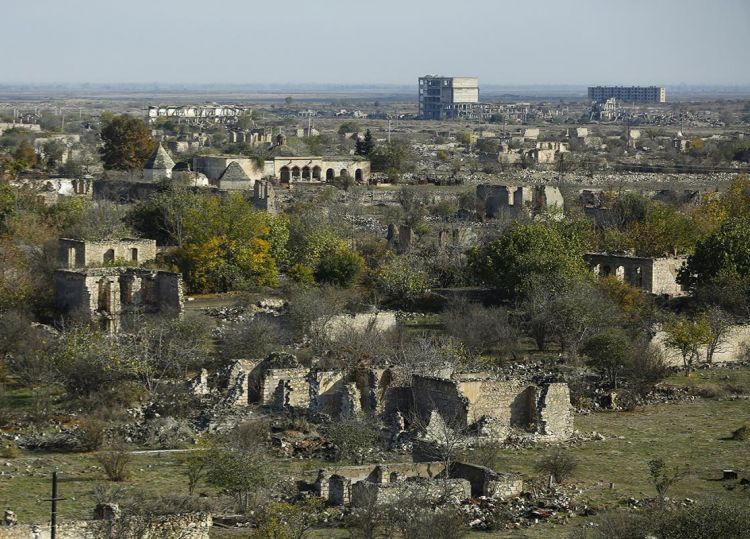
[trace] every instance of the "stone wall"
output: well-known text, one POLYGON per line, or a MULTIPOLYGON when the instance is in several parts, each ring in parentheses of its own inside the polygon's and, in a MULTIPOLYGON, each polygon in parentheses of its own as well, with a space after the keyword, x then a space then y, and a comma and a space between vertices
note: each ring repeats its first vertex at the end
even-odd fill
POLYGON ((587 253, 584 257, 587 263, 598 276, 614 275, 620 280, 649 293, 657 295, 680 296, 686 294, 676 280, 680 269, 686 261, 685 257, 648 258, 625 255, 613 255, 601 253, 587 253))
POLYGON ((573 409, 571 405, 569 386, 564 383, 553 383, 541 388, 540 394, 537 406, 538 410, 538 433, 550 439, 557 440, 564 440, 570 438, 574 432, 573 419, 573 409))
POLYGON ((564 206, 564 200, 558 188, 548 185, 524 186, 512 186, 483 184, 476 187, 476 196, 484 203, 486 216, 491 218, 505 216, 512 218, 516 218, 522 215, 534 215, 543 210, 556 207, 562 210, 564 206))
POLYGON ((449 479, 431 480, 414 478, 392 483, 373 483, 366 481, 361 481, 354 484, 351 489, 351 505, 356 506, 364 506, 373 503, 377 505, 386 504, 396 504, 406 502, 411 498, 420 504, 437 504, 449 501, 463 500, 471 497, 471 486, 468 480, 462 479, 449 479))
POLYGON ((503 440, 513 429, 525 431, 534 436, 539 435, 550 439, 561 440, 569 438, 573 431, 573 419, 568 385, 563 383, 555 383, 540 387, 517 381, 496 380, 481 373, 454 375, 454 378, 432 377, 416 375, 412 377, 412 404, 414 413, 423 427, 429 428, 436 412, 450 429, 460 429, 475 424, 480 426, 479 435, 503 440))
POLYGON ((156 240, 127 238, 113 241, 88 241, 61 237, 58 241, 58 263, 61 268, 77 268, 99 266, 119 260, 140 264, 144 262, 154 260, 156 256, 156 240))
POLYGON ((500 474, 486 467, 458 462, 451 463, 450 474, 451 478, 465 479, 470 483, 472 497, 484 496, 499 499, 503 499, 520 495, 523 489, 523 481, 519 474, 500 474))
POLYGON ((421 463, 394 463, 379 465, 344 466, 333 469, 320 469, 314 487, 317 494, 333 505, 348 504, 351 500, 351 488, 355 483, 364 481, 376 484, 390 483, 409 477, 416 477, 428 479, 438 477, 445 471, 445 466, 438 462, 423 462, 421 463))
POLYGON ((328 338, 334 339, 342 337, 352 333, 363 333, 370 331, 384 332, 397 327, 396 311, 380 311, 373 313, 359 313, 352 315, 344 314, 335 316, 326 324, 325 331, 328 338))
MULTIPOLYGON (((726 337, 714 354, 713 358, 713 362, 717 363, 726 362, 733 362, 745 359, 750 348, 750 325, 736 325, 731 328, 726 337)), ((663 353, 666 361, 669 365, 681 367, 683 366, 682 356, 676 351, 665 346, 666 333, 662 331, 658 331, 650 343, 663 353)), ((700 355, 700 360, 704 362, 706 351, 706 347, 701 347, 699 351, 700 355)))
MULTIPOLYGON (((58 523, 56 539, 101 539, 107 537, 116 537, 124 539, 145 539, 149 538, 170 539, 209 539, 213 523, 211 514, 195 513, 196 514, 173 515, 158 517, 149 522, 138 519, 127 520, 98 520, 64 521, 58 523)), ((43 525, 19 525, 7 527, 0 526, 0 539, 50 539, 50 528, 48 524, 43 525)))

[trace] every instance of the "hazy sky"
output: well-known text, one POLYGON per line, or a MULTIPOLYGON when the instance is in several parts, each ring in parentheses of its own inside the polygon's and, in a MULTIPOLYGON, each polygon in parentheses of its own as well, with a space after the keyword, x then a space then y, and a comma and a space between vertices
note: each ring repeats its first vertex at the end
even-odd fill
POLYGON ((525 84, 750 84, 750 0, 459 0, 0 0, 1 31, 0 82, 59 82, 371 84, 376 83, 415 84, 417 76, 427 73, 480 76, 480 83, 508 85, 525 84))

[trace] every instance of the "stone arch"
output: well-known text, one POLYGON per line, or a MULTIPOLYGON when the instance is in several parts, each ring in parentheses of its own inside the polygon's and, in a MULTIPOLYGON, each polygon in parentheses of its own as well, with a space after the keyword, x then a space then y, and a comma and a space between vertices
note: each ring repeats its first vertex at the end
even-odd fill
POLYGON ((343 178, 344 177, 348 177, 349 175, 348 170, 346 169, 341 169, 340 172, 339 176, 343 178))
POLYGON ((292 179, 299 179, 300 177, 301 172, 299 167, 298 166, 294 166, 293 168, 292 166, 291 173, 292 179))
POLYGON ((326 171, 326 180, 333 180, 335 176, 335 173, 333 168, 328 168, 326 171))
POLYGON ((308 182, 311 178, 311 171, 310 167, 306 165, 302 169, 301 175, 303 180, 308 180, 308 182))
POLYGON ((608 276, 612 273, 611 268, 609 265, 605 264, 601 267, 601 271, 600 275, 604 277, 608 276))
POLYGON ((280 178, 281 182, 289 183, 290 179, 290 170, 288 166, 282 166, 280 170, 280 178))
POLYGON ((312 178, 315 180, 320 180, 321 178, 321 167, 317 165, 313 167, 312 172, 312 178))
POLYGON ((357 168, 355 171, 355 179, 358 183, 359 182, 363 181, 363 174, 361 169, 357 168))

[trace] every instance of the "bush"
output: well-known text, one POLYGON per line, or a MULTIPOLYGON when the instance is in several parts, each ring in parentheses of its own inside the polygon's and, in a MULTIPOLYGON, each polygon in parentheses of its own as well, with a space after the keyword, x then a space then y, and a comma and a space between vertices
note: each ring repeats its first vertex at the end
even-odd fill
POLYGON ((115 482, 125 481, 129 475, 127 468, 132 459, 131 455, 123 445, 115 445, 109 450, 101 452, 96 455, 96 459, 101 465, 108 480, 115 482))
POLYGON ((560 447, 556 447, 536 463, 536 468, 538 471, 552 476, 556 483, 562 483, 574 473, 578 465, 578 460, 568 451, 560 447))
POLYGON ((80 451, 85 452, 98 450, 103 445, 106 426, 105 422, 95 418, 88 418, 81 421, 77 435, 80 451))
POLYGON ((8 459, 12 459, 16 458, 20 456, 21 452, 16 443, 14 442, 9 442, 5 444, 0 449, 0 457, 8 459))
POLYGON ((371 421, 364 419, 353 418, 333 423, 329 428, 327 434, 328 439, 336 446, 337 450, 336 456, 337 460, 342 459, 349 459, 353 461, 357 464, 363 464, 366 456, 375 446, 378 440, 378 430, 376 425, 371 421))
POLYGON ((359 254, 343 245, 324 252, 314 272, 315 280, 321 283, 331 284, 345 288, 352 286, 360 275, 365 266, 364 260, 359 254))

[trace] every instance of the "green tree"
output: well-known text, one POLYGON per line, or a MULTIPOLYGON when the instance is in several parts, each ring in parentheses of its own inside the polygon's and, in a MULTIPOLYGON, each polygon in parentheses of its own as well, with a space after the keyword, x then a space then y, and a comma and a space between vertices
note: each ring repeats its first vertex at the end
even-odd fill
POLYGON ((741 280, 750 278, 750 217, 730 218, 716 231, 698 243, 693 254, 689 256, 686 264, 679 273, 678 282, 694 291, 697 287, 719 281, 726 280, 741 280))
POLYGON ((538 276, 554 281, 587 274, 580 247, 566 238, 554 226, 543 223, 523 224, 515 222, 503 232, 500 238, 471 249, 468 254, 468 266, 470 271, 478 281, 493 286, 503 297, 510 298, 521 297, 526 293, 530 280, 538 276))
POLYGON ((408 142, 400 139, 395 139, 390 142, 379 145, 372 151, 370 155, 372 170, 376 172, 385 172, 389 174, 398 175, 402 173, 409 172, 414 169, 414 155, 408 142))
POLYGON ((361 131, 361 126, 357 122, 353 121, 346 121, 339 125, 338 132, 339 135, 343 135, 346 133, 356 133, 361 131))
POLYGON ((683 365, 687 374, 691 371, 694 365, 701 357, 700 351, 701 347, 706 346, 711 342, 711 329, 708 320, 704 315, 696 319, 690 319, 682 317, 676 317, 665 324, 664 329, 666 333, 665 345, 670 348, 680 353, 683 361, 683 365))
POLYGON ((351 287, 360 275, 365 266, 363 258, 356 252, 347 247, 342 241, 333 248, 324 251, 314 271, 314 275, 317 282, 321 283, 330 284, 346 288, 351 287))
POLYGON ((632 357, 633 349, 631 340, 625 332, 618 328, 610 328, 588 339, 582 348, 582 352, 591 359, 589 363, 595 368, 604 372, 612 388, 618 388, 618 377, 624 373, 632 357))
POLYGON ((376 290, 388 300, 402 302, 407 304, 417 299, 426 293, 430 286, 430 275, 423 270, 418 260, 408 255, 400 255, 392 258, 378 269, 374 276, 376 290))
POLYGON ((208 460, 208 465, 206 471, 206 479, 208 483, 217 487, 235 498, 237 509, 244 513, 248 511, 252 497, 256 493, 261 489, 271 486, 275 479, 268 457, 260 450, 226 450, 213 452, 208 460))
POLYGON ((367 157, 372 153, 375 148, 375 143, 370 130, 367 129, 363 140, 358 140, 356 143, 356 154, 367 157))
POLYGON ((143 120, 125 115, 119 115, 111 118, 104 126, 101 133, 103 144, 101 154, 105 169, 126 170, 131 171, 143 168, 146 161, 154 151, 156 144, 151 135, 149 127, 143 120))

